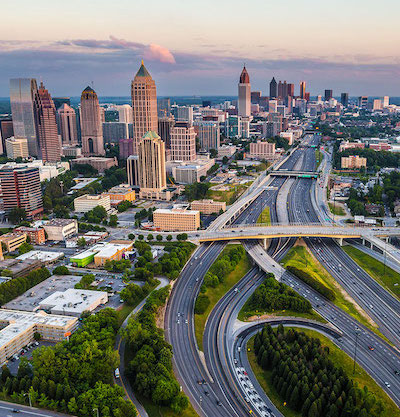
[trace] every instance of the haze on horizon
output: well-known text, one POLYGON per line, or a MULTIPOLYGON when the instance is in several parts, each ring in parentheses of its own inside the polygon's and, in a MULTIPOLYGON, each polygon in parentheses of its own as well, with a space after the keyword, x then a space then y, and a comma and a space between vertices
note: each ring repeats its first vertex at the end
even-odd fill
POLYGON ((83 88, 92 81, 99 95, 129 95, 131 81, 143 58, 156 83, 159 95, 235 95, 239 75, 244 62, 249 71, 252 90, 260 90, 267 95, 267 85, 272 77, 295 83, 297 95, 299 80, 306 80, 308 89, 312 95, 322 93, 325 88, 332 88, 335 96, 345 91, 353 95, 363 94, 400 96, 400 33, 397 29, 400 4, 397 0, 385 0, 379 3, 371 0, 339 0, 330 3, 313 0, 288 0, 283 3, 261 0, 250 0, 246 3, 236 0, 227 0, 194 2, 181 0, 136 2, 119 0, 113 3, 103 0, 56 2, 48 0, 17 0, 2 9, 2 24, 0 28, 0 96, 9 96, 9 77, 29 77, 42 78, 53 95, 79 95, 83 88))

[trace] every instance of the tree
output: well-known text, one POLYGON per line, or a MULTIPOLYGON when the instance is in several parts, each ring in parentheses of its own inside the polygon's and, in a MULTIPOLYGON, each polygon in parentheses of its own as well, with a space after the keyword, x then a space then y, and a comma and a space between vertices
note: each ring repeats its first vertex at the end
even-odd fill
POLYGON ((40 341, 41 339, 42 338, 40 333, 39 332, 35 332, 34 335, 34 340, 36 341, 40 341))
POLYGON ((128 237, 130 240, 134 240, 135 239, 135 235, 131 233, 128 235, 128 237))
POLYGON ((8 215, 8 217, 11 223, 16 224, 20 223, 22 220, 26 220, 27 216, 26 212, 23 208, 15 207, 14 208, 13 207, 8 215))
POLYGON ((141 234, 139 235, 138 236, 139 241, 140 240, 144 240, 144 236, 141 234))
POLYGON ((55 268, 54 267, 53 274, 56 275, 66 275, 70 274, 70 273, 69 269, 65 266, 64 265, 60 265, 55 268))
POLYGON ((33 245, 30 244, 26 242, 24 242, 18 249, 19 254, 21 255, 31 251, 32 249, 33 251, 33 245))
POLYGON ((147 239, 149 241, 153 240, 154 238, 152 234, 148 234, 147 239))
POLYGON ((163 236, 159 234, 156 236, 156 240, 158 241, 162 241, 163 240, 163 236))
POLYGON ((210 158, 214 159, 218 156, 218 152, 217 150, 213 148, 214 149, 210 149, 210 158))
POLYGON ((83 236, 81 237, 77 240, 77 243, 78 247, 85 247, 86 245, 86 241, 84 237, 83 236))
POLYGON ((117 215, 110 215, 109 222, 109 226, 112 227, 116 227, 118 223, 118 219, 117 215))
POLYGON ((172 235, 168 234, 170 235, 167 235, 166 239, 168 240, 166 241, 171 241, 172 239, 172 235))

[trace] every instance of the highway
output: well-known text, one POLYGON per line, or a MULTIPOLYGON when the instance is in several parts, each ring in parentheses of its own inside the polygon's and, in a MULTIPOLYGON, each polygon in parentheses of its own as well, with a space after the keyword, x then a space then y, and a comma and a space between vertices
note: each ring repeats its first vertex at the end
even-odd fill
POLYGON ((0 417, 10 417, 14 416, 18 414, 19 417, 71 417, 71 415, 64 414, 49 410, 39 409, 34 407, 30 407, 18 404, 6 402, 4 401, 0 401, 0 417))

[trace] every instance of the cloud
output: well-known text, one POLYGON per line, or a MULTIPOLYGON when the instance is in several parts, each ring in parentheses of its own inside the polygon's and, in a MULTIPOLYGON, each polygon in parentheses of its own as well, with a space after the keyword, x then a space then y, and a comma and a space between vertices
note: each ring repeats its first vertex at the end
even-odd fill
POLYGON ((165 63, 175 64, 176 62, 174 57, 170 51, 168 49, 156 44, 150 44, 146 51, 145 50, 144 56, 146 59, 159 61, 165 63))

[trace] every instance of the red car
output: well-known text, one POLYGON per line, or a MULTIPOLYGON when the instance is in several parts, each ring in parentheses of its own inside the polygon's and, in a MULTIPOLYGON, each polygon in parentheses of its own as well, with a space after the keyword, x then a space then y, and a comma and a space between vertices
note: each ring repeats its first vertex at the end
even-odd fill
POLYGON ((368 346, 368 349, 372 351, 374 351, 374 347, 370 346, 368 346))

